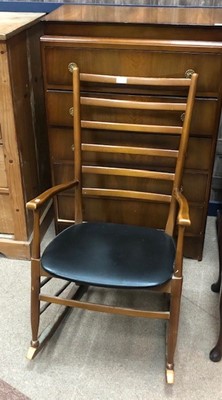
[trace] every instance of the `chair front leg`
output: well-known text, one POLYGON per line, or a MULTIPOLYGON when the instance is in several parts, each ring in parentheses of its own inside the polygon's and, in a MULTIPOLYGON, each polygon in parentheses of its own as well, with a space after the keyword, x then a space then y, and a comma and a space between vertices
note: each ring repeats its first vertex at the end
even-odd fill
POLYGON ((174 383, 174 357, 177 341, 179 321, 182 286, 183 277, 174 277, 172 280, 172 285, 170 301, 170 318, 168 324, 167 340, 166 349, 166 378, 168 383, 174 383))
POLYGON ((38 260, 32 259, 31 264, 31 325, 32 335, 31 346, 28 351, 27 357, 28 359, 32 359, 39 345, 38 336, 39 329, 40 315, 40 302, 39 298, 40 290, 40 261, 38 260))

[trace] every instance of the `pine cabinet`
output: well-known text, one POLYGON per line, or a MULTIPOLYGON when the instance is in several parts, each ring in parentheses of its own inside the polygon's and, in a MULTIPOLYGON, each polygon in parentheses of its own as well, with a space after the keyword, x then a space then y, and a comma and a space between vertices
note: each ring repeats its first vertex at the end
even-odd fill
POLYGON ((1 27, 0 38, 0 161, 0 252, 7 257, 29 259, 32 236, 32 216, 27 213, 25 203, 49 185, 50 177, 48 161, 48 141, 46 131, 44 104, 40 54, 40 38, 42 31, 40 19, 44 14, 32 13, 14 13, 0 12, 1 27))

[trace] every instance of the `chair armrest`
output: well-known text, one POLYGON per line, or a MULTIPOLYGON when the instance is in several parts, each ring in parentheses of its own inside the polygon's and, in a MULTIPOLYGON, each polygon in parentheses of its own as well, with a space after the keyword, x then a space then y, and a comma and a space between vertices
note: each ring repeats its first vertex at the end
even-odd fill
POLYGON ((59 193, 63 191, 78 185, 79 181, 75 180, 62 184, 61 184, 54 186, 51 188, 47 190, 35 198, 26 203, 26 207, 31 210, 36 210, 36 209, 41 207, 45 202, 49 200, 54 196, 59 193))
POLYGON ((177 223, 180 225, 185 226, 190 226, 191 224, 190 218, 189 215, 189 206, 187 200, 183 194, 177 189, 175 189, 173 193, 173 194, 177 201, 179 205, 179 210, 177 219, 177 223))

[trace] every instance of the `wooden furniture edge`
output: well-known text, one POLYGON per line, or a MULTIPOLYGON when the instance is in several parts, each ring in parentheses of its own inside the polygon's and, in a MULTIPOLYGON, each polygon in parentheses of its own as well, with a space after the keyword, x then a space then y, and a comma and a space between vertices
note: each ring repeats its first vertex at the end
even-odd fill
POLYGON ((146 24, 162 25, 199 26, 216 26, 222 23, 222 8, 208 8, 192 7, 192 13, 190 8, 186 7, 166 7, 160 6, 156 7, 140 5, 127 5, 77 4, 65 4, 50 13, 43 18, 44 21, 49 22, 84 22, 111 23, 115 21, 115 23, 146 24))
POLYGON ((27 29, 29 28, 42 19, 45 15, 45 13, 23 12, 0 12, 0 41, 5 40, 6 40, 22 31, 27 29), (8 19, 8 25, 7 22, 7 17, 8 19))

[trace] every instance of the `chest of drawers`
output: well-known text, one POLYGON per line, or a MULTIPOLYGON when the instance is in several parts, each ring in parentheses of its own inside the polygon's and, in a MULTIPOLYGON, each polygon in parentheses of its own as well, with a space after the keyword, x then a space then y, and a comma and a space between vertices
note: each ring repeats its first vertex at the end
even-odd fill
MULTIPOLYGON (((52 178, 54 183, 63 182, 73 178, 72 99, 71 89, 72 77, 68 66, 72 61, 79 65, 81 72, 114 74, 121 76, 128 75, 151 76, 159 77, 163 76, 180 77, 187 76, 194 71, 199 74, 198 89, 183 182, 183 190, 189 201, 192 226, 188 229, 185 241, 185 255, 200 260, 202 256, 205 229, 215 149, 221 109, 222 78, 222 31, 215 23, 222 21, 222 13, 213 14, 211 9, 199 14, 192 10, 192 17, 182 9, 171 11, 159 8, 134 7, 82 6, 63 6, 44 19, 44 34, 41 39, 46 104, 52 178)), ((165 214, 164 204, 154 210, 151 202, 142 207, 135 203, 92 199, 86 197, 84 206, 86 219, 107 220, 111 219, 117 222, 125 222, 126 216, 130 218, 131 223, 145 225, 147 218, 152 219, 153 226, 160 227, 164 224, 165 214)), ((57 198, 56 207, 58 230, 68 225, 73 219, 73 194, 69 192, 57 198)), ((161 97, 164 101, 164 93, 133 91, 121 84, 114 95, 131 97, 136 96, 150 96, 155 100, 161 97)), ((130 162, 139 167, 143 161, 129 156, 122 159, 110 159, 110 165, 123 165, 130 162)), ((107 87, 89 85, 81 88, 86 94, 90 92, 106 94, 107 87)), ((144 115, 137 115, 149 124, 156 118, 154 112, 144 115)), ((183 101, 183 92, 173 91, 171 101, 183 101)), ((160 134, 149 138, 151 146, 160 141, 164 144, 164 139, 160 134)), ((138 134, 129 139, 136 142, 139 146, 143 145, 143 137, 138 134)), ((137 180, 128 181, 129 187, 136 190, 142 184, 137 180)), ((175 112, 173 123, 184 116, 175 112)), ((127 113, 124 118, 132 123, 131 116, 127 113)), ((113 110, 113 120, 118 120, 118 115, 113 110)), ((119 133, 119 141, 123 140, 125 133, 119 133)), ((85 139, 87 142, 90 133, 85 132, 85 139)), ((107 142, 112 143, 112 137, 108 135, 107 142)), ((168 116, 163 113, 161 123, 168 116)), ((118 178, 114 184, 118 187, 118 178)), ((154 158, 151 163, 156 163, 154 158)))

